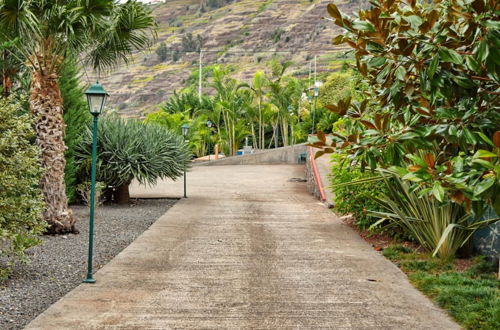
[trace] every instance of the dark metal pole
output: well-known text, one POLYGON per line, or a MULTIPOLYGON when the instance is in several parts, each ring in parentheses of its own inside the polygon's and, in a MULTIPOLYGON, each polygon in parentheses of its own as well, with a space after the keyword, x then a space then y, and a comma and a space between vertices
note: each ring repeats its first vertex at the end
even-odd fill
POLYGON ((184 198, 187 198, 186 187, 186 165, 184 165, 184 198))
POLYGON ((315 132, 315 120, 316 106, 316 102, 317 98, 315 95, 314 100, 313 110, 312 123, 312 134, 316 133, 315 132))
POLYGON ((90 206, 89 231, 88 263, 87 278, 82 282, 89 283, 93 283, 97 282, 93 278, 92 270, 93 250, 94 221, 95 201, 95 185, 96 169, 97 147, 98 118, 98 115, 93 114, 93 129, 92 152, 91 175, 91 183, 90 206))
MULTIPOLYGON (((186 164, 184 164, 184 198, 187 198, 187 195, 186 190, 187 192, 186 185, 186 164)), ((185 138, 184 139, 185 141, 185 138)))

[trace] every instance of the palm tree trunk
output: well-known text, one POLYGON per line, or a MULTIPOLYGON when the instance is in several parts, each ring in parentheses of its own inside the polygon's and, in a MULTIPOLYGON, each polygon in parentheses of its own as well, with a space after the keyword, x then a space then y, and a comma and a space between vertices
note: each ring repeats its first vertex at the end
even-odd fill
POLYGON ((3 50, 2 53, 3 60, 2 81, 2 93, 3 97, 7 97, 10 95, 10 91, 12 87, 13 82, 12 80, 12 76, 14 73, 11 69, 7 68, 9 67, 8 59, 9 61, 7 50, 3 50))
POLYGON ((235 130, 235 123, 233 119, 232 126, 232 137, 234 152, 233 150, 233 155, 236 155, 238 150, 238 145, 236 141, 235 130))
POLYGON ((65 148, 64 137, 65 125, 63 119, 63 101, 58 82, 58 78, 56 74, 48 74, 39 69, 34 69, 32 73, 32 78, 29 101, 30 109, 35 118, 36 126, 37 143, 41 149, 41 165, 44 170, 41 180, 40 185, 44 197, 45 205, 45 209, 43 213, 43 217, 49 224, 47 231, 53 234, 58 234, 76 232, 75 225, 75 219, 69 207, 65 189, 64 175, 64 171, 66 163, 64 155, 66 147, 65 148))
POLYGON ((270 149, 272 144, 274 140, 275 134, 276 132, 275 127, 276 126, 272 125, 273 131, 273 133, 269 142, 268 149, 270 149))
POLYGON ((288 125, 287 120, 284 116, 282 119, 281 127, 282 135, 283 146, 288 146, 288 125))
POLYGON ((279 121, 277 121, 275 127, 274 144, 276 145, 273 147, 278 148, 279 138, 279 121))
POLYGON ((118 204, 122 205, 127 204, 130 202, 130 198, 129 187, 130 183, 128 182, 121 185, 116 188, 115 201, 118 204))
POLYGON ((255 149, 259 148, 257 146, 257 141, 255 129, 255 125, 253 121, 251 123, 252 140, 252 147, 255 149))

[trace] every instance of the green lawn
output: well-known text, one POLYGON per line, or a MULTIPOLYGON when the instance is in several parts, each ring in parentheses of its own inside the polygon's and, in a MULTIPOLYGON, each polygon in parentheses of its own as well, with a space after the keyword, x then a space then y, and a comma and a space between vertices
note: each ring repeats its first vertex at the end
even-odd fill
POLYGON ((398 245, 386 248, 382 254, 399 265, 402 270, 407 274, 412 284, 433 300, 440 306, 449 312, 454 319, 466 329, 500 329, 500 281, 496 278, 495 267, 481 258, 476 258, 471 267, 462 272, 457 271, 452 261, 442 261, 422 253, 418 253, 407 247, 398 245))

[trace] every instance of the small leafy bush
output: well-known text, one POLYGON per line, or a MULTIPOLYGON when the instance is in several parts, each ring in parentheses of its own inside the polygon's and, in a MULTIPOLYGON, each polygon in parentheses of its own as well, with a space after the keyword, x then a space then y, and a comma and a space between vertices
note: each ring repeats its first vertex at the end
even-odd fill
MULTIPOLYGON (((91 182, 90 184, 89 180, 78 185, 77 188, 78 193, 79 193, 83 203, 86 205, 90 205, 91 197, 91 182)), ((104 191, 106 187, 102 182, 96 182, 95 186, 95 190, 94 203, 95 207, 99 206, 102 204, 103 200, 102 196, 104 191)))
POLYGON ((382 210, 380 207, 371 197, 377 197, 386 194, 387 190, 383 184, 363 183, 352 185, 347 185, 351 182, 373 177, 379 175, 368 171, 363 172, 356 168, 347 166, 341 155, 333 154, 332 159, 331 180, 332 190, 334 194, 334 206, 336 211, 341 214, 345 214, 352 213, 356 219, 356 225, 362 229, 367 229, 370 225, 374 223, 374 218, 370 217, 367 212, 369 210, 382 210))
POLYGON ((280 28, 276 28, 278 29, 275 29, 271 36, 271 39, 276 43, 281 40, 281 37, 285 31, 280 28))
POLYGON ((40 217, 43 207, 43 200, 41 192, 38 186, 41 175, 41 170, 39 166, 39 150, 34 143, 34 131, 32 127, 33 120, 29 114, 17 115, 22 112, 20 104, 10 99, 0 99, 0 230, 0 280, 5 279, 9 274, 17 261, 28 261, 24 251, 28 248, 40 243, 38 235, 42 233, 47 224, 40 217))

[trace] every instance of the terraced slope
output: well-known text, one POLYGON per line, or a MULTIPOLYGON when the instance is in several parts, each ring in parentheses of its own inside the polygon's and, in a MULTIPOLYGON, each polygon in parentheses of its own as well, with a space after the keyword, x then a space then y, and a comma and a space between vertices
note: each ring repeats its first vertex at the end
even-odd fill
MULTIPOLYGON (((153 12, 159 24, 157 42, 148 52, 135 54, 131 65, 124 67, 101 79, 112 95, 110 102, 123 116, 139 116, 156 109, 156 105, 164 100, 175 91, 184 87, 190 73, 198 67, 199 52, 187 52, 182 43, 183 36, 191 33, 194 39, 199 35, 202 41, 203 63, 209 65, 219 63, 235 65, 235 76, 244 80, 249 79, 256 70, 265 68, 265 62, 273 56, 278 55, 294 62, 291 70, 297 75, 307 75, 309 71, 309 64, 316 54, 318 71, 339 69, 343 61, 341 53, 331 43, 331 39, 339 32, 333 23, 321 18, 327 15, 326 7, 332 0, 236 0, 218 9, 205 8, 200 10, 200 0, 168 0, 164 3, 153 5, 153 12), (162 41, 169 49, 168 60, 161 61, 155 51, 162 41), (172 51, 177 51, 180 58, 175 63, 172 59, 172 51)), ((367 0, 334 0, 346 12, 351 12, 366 4, 367 0)))

